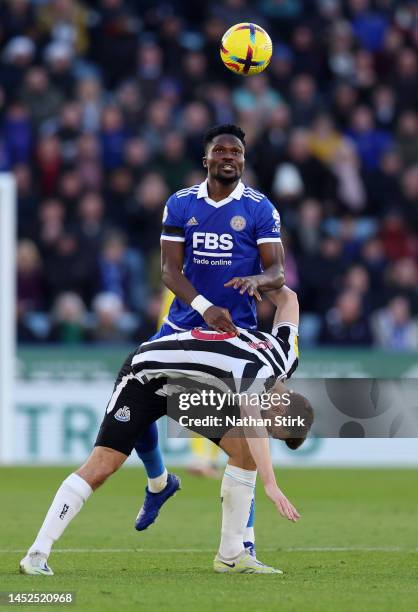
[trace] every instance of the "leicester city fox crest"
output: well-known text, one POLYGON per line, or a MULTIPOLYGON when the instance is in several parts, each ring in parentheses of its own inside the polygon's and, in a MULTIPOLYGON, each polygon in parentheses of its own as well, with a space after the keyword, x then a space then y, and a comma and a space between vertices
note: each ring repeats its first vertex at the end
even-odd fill
POLYGON ((245 229, 246 225, 246 220, 243 216, 237 215, 233 217, 232 218, 230 222, 231 228, 235 230, 236 231, 241 231, 245 229))

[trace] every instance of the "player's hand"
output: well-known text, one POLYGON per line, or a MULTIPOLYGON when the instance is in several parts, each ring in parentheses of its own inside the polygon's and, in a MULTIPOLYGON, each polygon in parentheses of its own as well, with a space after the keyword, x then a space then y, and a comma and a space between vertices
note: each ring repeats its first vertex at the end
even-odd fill
POLYGON ((238 336, 238 331, 232 321, 231 315, 227 309, 215 306, 210 306, 204 313, 203 317, 208 326, 217 331, 221 332, 225 332, 232 333, 238 336))
POLYGON ((293 522, 297 522, 300 518, 300 514, 277 486, 275 483, 270 485, 265 485, 265 490, 266 494, 271 500, 275 504, 278 511, 283 517, 293 522))
POLYGON ((246 291, 250 296, 254 296, 258 301, 262 301, 262 298, 258 290, 259 282, 257 276, 246 276, 242 277, 235 277, 231 279, 231 280, 224 284, 224 287, 232 287, 235 289, 239 289, 239 292, 242 296, 246 291))

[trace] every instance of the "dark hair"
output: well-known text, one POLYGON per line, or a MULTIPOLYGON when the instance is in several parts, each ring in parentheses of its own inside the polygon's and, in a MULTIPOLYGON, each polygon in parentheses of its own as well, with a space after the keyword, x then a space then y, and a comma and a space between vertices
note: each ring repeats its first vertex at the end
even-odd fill
POLYGON ((206 152, 207 147, 213 140, 216 137, 223 134, 230 134, 238 138, 242 143, 245 148, 245 134, 243 130, 239 127, 233 124, 222 124, 210 128, 205 132, 203 140, 203 147, 206 152))
POLYGON ((305 440, 310 429, 313 423, 314 417, 313 409, 308 399, 301 394, 293 392, 290 396, 291 402, 287 410, 287 415, 293 417, 300 416, 304 421, 304 427, 298 427, 296 426, 289 428, 288 432, 293 435, 284 440, 289 449, 295 450, 301 446, 305 440))
POLYGON ((290 436, 283 439, 281 435, 283 430, 280 426, 276 433, 274 425, 271 429, 271 435, 284 441, 288 447, 294 450, 303 444, 313 423, 314 415, 312 407, 308 399, 299 393, 291 392, 289 395, 290 402, 283 412, 283 407, 279 408, 271 408, 274 414, 295 418, 300 417, 304 422, 304 426, 290 426, 284 428, 290 436))

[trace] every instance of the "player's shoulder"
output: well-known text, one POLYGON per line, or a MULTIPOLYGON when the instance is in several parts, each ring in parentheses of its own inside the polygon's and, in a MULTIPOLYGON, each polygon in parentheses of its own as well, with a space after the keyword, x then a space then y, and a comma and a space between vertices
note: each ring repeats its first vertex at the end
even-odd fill
POLYGON ((244 185, 243 196, 250 200, 255 202, 258 203, 264 200, 268 200, 267 196, 261 192, 257 190, 246 185, 244 185))
POLYGON ((243 191, 243 195, 246 199, 247 204, 249 203, 253 209, 257 214, 261 214, 270 213, 271 210, 276 208, 273 204, 265 194, 249 186, 245 186, 243 191))
POLYGON ((178 199, 187 197, 188 196, 194 196, 198 193, 200 185, 198 184, 177 191, 172 195, 178 199))

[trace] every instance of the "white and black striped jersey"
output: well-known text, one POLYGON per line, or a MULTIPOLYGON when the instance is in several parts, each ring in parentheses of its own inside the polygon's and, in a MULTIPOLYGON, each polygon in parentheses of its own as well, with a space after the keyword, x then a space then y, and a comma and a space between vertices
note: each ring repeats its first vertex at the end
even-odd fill
POLYGON ((246 392, 254 392, 259 393, 273 384, 277 379, 282 380, 291 376, 298 364, 297 327, 291 324, 283 323, 276 327, 271 334, 238 328, 240 336, 199 329, 173 334, 143 343, 133 356, 131 364, 135 377, 143 383, 156 378, 205 380, 223 389, 227 388, 235 393, 246 392))

